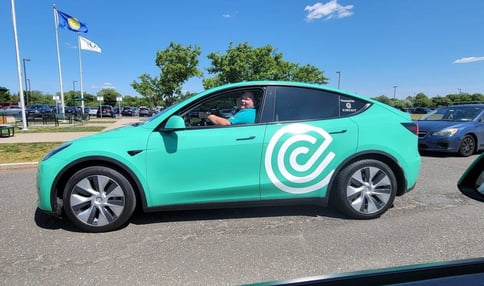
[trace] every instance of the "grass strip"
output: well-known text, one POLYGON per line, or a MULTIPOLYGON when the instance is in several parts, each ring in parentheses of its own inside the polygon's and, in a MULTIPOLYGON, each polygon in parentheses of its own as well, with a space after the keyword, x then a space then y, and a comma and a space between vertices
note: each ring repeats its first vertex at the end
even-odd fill
POLYGON ((35 162, 39 162, 50 150, 64 142, 39 142, 37 143, 10 143, 0 144, 0 163, 14 163, 35 162))
POLYGON ((75 126, 71 127, 31 127, 30 126, 28 130, 17 131, 19 132, 26 133, 48 133, 69 132, 98 132, 102 131, 107 127, 103 126, 75 126))

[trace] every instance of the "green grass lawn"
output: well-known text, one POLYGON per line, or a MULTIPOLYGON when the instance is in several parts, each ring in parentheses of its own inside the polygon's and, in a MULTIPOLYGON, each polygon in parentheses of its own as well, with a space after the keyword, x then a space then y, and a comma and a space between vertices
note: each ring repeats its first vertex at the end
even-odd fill
POLYGON ((33 162, 37 162, 41 160, 50 150, 59 145, 63 142, 41 142, 39 143, 10 143, 0 144, 0 163, 10 163, 33 162))
POLYGON ((103 126, 67 126, 65 127, 62 126, 58 127, 29 127, 28 130, 22 131, 20 132, 31 133, 44 133, 71 132, 99 132, 105 129, 107 127, 103 126))
MULTIPOLYGON (((11 163, 34 162, 40 161, 45 154, 55 147, 61 144, 63 142, 38 142, 36 143, 4 143, 0 144, 0 163, 11 163)), ((60 125, 59 127, 49 126, 46 127, 42 126, 29 126, 28 130, 23 131, 23 130, 16 132, 29 133, 46 133, 69 132, 102 132, 107 126, 89 126, 89 124, 83 124, 85 125, 73 126, 64 126, 60 125)), ((95 123, 108 123, 105 121, 95 123)))

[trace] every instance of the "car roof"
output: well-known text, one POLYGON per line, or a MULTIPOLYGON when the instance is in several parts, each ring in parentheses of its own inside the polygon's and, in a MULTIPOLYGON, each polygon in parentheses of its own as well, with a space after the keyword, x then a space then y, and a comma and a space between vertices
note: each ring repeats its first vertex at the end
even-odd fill
POLYGON ((462 107, 477 107, 484 108, 484 104, 454 104, 456 105, 444 106, 449 108, 462 107))
POLYGON ((384 105, 376 100, 370 98, 370 97, 339 89, 327 86, 322 84, 312 83, 299 82, 295 81, 284 81, 264 80, 259 81, 244 81, 235 83, 231 83, 227 84, 204 90, 196 95, 189 98, 188 101, 194 101, 208 93, 216 92, 239 87, 242 88, 246 87, 251 89, 251 87, 256 88, 259 86, 280 86, 295 87, 312 88, 316 89, 323 90, 340 93, 348 95, 373 103, 373 104, 384 105))

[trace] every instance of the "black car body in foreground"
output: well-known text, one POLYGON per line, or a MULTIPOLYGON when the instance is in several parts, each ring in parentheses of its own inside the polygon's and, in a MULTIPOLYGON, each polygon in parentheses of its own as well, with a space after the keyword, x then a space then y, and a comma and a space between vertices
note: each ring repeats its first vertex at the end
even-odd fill
POLYGON ((483 285, 484 277, 484 258, 470 259, 446 262, 420 264, 390 268, 328 275, 276 281, 253 284, 258 286, 273 285, 339 285, 363 285, 367 286, 374 285, 417 285, 422 286, 463 285, 483 285))

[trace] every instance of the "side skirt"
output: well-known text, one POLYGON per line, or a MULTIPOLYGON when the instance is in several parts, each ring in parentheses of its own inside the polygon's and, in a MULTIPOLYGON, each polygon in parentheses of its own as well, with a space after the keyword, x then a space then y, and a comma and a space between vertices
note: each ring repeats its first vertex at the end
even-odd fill
POLYGON ((162 206, 144 208, 145 213, 146 212, 171 211, 176 210, 186 210, 209 209, 234 208, 251 207, 276 206, 304 205, 314 205, 324 207, 328 205, 326 200, 319 198, 305 198, 303 199, 287 199, 258 201, 228 202, 207 203, 199 204, 185 204, 162 206))

